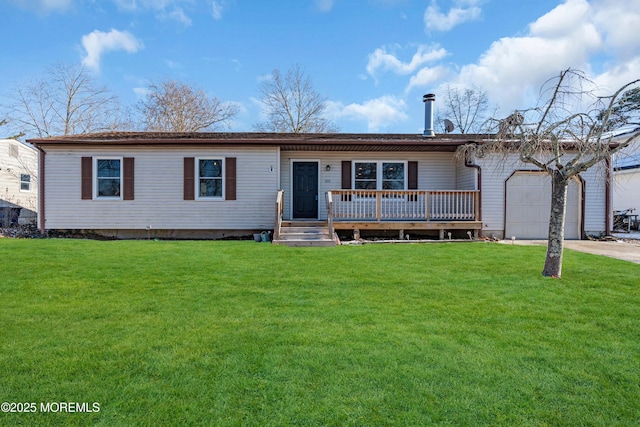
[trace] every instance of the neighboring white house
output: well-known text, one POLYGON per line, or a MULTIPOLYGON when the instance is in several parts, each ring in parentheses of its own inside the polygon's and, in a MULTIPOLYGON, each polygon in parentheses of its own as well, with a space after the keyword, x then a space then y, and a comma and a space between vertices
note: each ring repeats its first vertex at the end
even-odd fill
POLYGON ((33 147, 11 139, 0 139, 0 226, 5 227, 15 225, 35 224, 37 216, 38 196, 37 172, 38 168, 38 151, 33 147))
MULTIPOLYGON (((207 238, 246 235, 262 230, 273 230, 282 221, 300 220, 331 223, 336 230, 402 230, 413 235, 422 233, 466 238, 472 234, 490 237, 547 238, 550 207, 550 177, 514 160, 511 164, 489 156, 477 159, 461 159, 455 152, 461 145, 480 141, 487 136, 464 135, 356 134, 176 133, 106 133, 31 140, 41 151, 40 168, 44 174, 40 181, 41 208, 39 226, 41 230, 83 230, 121 237, 207 238)), ((569 188, 566 238, 578 239, 611 232, 608 175, 596 167, 582 174, 569 188)))
MULTIPOLYGON (((636 141, 614 156, 613 161, 613 197, 614 231, 628 231, 638 228, 637 215, 640 215, 640 142, 636 141)), ((622 140, 629 135, 639 130, 636 126, 628 126, 617 131, 613 137, 613 141, 622 140)))

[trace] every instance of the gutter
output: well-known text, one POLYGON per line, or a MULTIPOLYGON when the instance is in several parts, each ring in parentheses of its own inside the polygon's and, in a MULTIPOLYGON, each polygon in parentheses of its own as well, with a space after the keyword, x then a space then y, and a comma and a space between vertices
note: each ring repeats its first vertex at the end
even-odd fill
MULTIPOLYGON (((482 221, 482 170, 481 166, 474 163, 469 159, 469 154, 468 151, 465 155, 464 163, 465 167, 472 168, 476 169, 477 173, 476 175, 477 179, 477 187, 479 192, 478 201, 477 221, 482 221)), ((482 227, 479 231, 480 235, 482 235, 482 227)))
POLYGON ((610 157, 605 158, 606 171, 605 194, 605 235, 610 236, 612 232, 611 228, 612 220, 612 182, 613 173, 612 170, 612 161, 610 157))
POLYGON ((38 214, 37 218, 38 226, 41 234, 44 235, 45 233, 45 221, 46 223, 45 214, 45 161, 46 153, 40 146, 34 145, 40 154, 39 159, 38 196, 38 214))

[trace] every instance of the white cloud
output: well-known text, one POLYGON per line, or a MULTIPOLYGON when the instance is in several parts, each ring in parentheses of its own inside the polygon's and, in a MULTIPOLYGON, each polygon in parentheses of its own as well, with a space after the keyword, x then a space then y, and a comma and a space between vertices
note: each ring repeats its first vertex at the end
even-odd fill
POLYGON ((559 5, 538 19, 529 26, 531 34, 541 38, 552 39, 556 39, 570 36, 573 31, 586 23, 590 10, 590 6, 586 0, 568 0, 564 3, 559 5))
POLYGON ((589 72, 591 55, 599 53, 603 46, 602 39, 597 29, 590 20, 591 12, 589 4, 584 0, 567 0, 531 24, 529 28, 529 34, 522 37, 507 37, 494 42, 480 58, 478 63, 462 66, 457 81, 469 87, 475 85, 487 90, 491 100, 498 103, 502 109, 524 108, 536 103, 540 86, 548 79, 556 75, 563 69, 570 68, 579 69, 589 72))
POLYGON ((638 56, 633 59, 625 62, 620 63, 608 69, 602 73, 594 77, 594 81, 600 90, 599 95, 610 95, 624 85, 640 78, 640 56, 638 56))
POLYGON ((435 67, 426 67, 422 69, 415 75, 411 77, 408 85, 405 92, 407 92, 414 88, 423 88, 431 85, 446 78, 450 73, 449 69, 446 66, 439 65, 435 67))
POLYGON ((328 12, 332 10, 335 0, 315 0, 317 9, 323 12, 328 12))
POLYGON ((168 59, 164 61, 168 68, 175 70, 181 70, 184 68, 182 64, 178 62, 171 60, 168 59))
POLYGON ((70 0, 42 0, 42 5, 44 9, 49 10, 62 10, 66 9, 71 5, 72 1, 70 0))
POLYGON ((430 5, 427 8, 424 15, 424 21, 427 30, 448 31, 462 23, 477 20, 481 14, 481 10, 478 6, 480 0, 458 0, 453 2, 454 6, 445 14, 441 12, 436 0, 432 0, 430 5))
POLYGON ((373 53, 369 55, 369 60, 366 68, 368 73, 373 76, 379 70, 386 71, 390 71, 396 74, 404 75, 413 73, 417 69, 426 63, 438 60, 444 58, 447 54, 446 50, 436 45, 432 46, 420 45, 417 49, 410 62, 405 63, 400 60, 393 54, 388 52, 385 47, 376 49, 373 53))
POLYGON ((83 60, 83 65, 96 70, 100 70, 100 62, 103 54, 110 51, 114 51, 123 50, 129 53, 134 53, 143 48, 143 44, 127 31, 120 31, 113 29, 107 32, 96 30, 82 37, 82 44, 86 52, 86 56, 83 60))
POLYGON ((13 0, 14 3, 23 8, 36 11, 44 14, 55 11, 64 11, 68 9, 72 4, 72 0, 13 0))
POLYGON ((612 48, 617 56, 622 60, 628 59, 636 55, 640 54, 640 44, 638 41, 638 30, 640 27, 640 0, 598 0, 592 1, 593 13, 593 21, 600 29, 606 44, 612 48))
MULTIPOLYGON (((192 8, 195 3, 191 0, 113 0, 119 9, 125 11, 132 13, 143 13, 147 11, 152 11, 156 13, 156 18, 164 21, 173 20, 178 22, 186 26, 192 25, 192 20, 187 14, 181 5, 184 5, 188 9, 192 8)), ((218 2, 214 1, 214 4, 218 2)))
POLYGON ((192 24, 192 20, 187 16, 182 8, 178 7, 169 12, 163 11, 158 15, 159 19, 164 20, 170 20, 175 21, 184 25, 185 26, 189 26, 192 24))
POLYGON ((116 5, 118 9, 127 11, 132 12, 137 10, 138 6, 136 0, 115 0, 116 5))
POLYGON ((353 103, 346 106, 339 102, 328 102, 326 113, 335 120, 344 118, 350 120, 365 121, 369 132, 377 132, 391 125, 408 120, 408 116, 405 112, 406 106, 405 101, 392 96, 384 96, 376 99, 369 100, 361 104, 353 103))
POLYGON ((215 20, 218 20, 222 19, 222 13, 224 5, 222 1, 218 1, 214 0, 213 2, 212 0, 212 15, 215 20))

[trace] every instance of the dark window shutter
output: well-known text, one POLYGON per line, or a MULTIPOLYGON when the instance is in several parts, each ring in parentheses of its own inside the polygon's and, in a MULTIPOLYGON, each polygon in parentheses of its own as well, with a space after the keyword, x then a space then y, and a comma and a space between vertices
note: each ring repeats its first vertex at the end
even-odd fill
POLYGON ((418 161, 408 161, 408 176, 407 189, 412 190, 418 190, 418 161))
POLYGON ((92 173, 92 169, 93 161, 92 157, 82 157, 81 164, 81 196, 82 200, 91 200, 93 195, 92 173))
POLYGON ((351 189, 351 185, 352 173, 351 169, 352 165, 351 161, 342 161, 341 189, 351 189))
POLYGON ((227 157, 225 160, 225 200, 236 200, 236 158, 232 157, 227 157))
POLYGON ((185 157, 184 160, 184 192, 183 196, 184 200, 195 200, 195 159, 192 157, 185 157))
POLYGON ((124 178, 123 189, 123 200, 134 200, 134 158, 126 157, 123 160, 123 174, 124 178))

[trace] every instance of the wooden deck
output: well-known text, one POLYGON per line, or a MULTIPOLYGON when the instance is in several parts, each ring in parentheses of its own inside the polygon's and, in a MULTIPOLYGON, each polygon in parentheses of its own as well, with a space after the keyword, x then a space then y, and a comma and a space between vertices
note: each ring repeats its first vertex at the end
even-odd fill
POLYGON ((420 230, 438 230, 441 240, 446 230, 464 230, 471 231, 476 239, 482 224, 479 217, 479 191, 462 191, 452 190, 444 191, 410 190, 406 191, 388 190, 333 190, 327 193, 328 223, 331 230, 397 230, 401 231, 420 230))
POLYGON ((444 239, 446 233, 456 230, 466 231, 470 237, 477 238, 482 227, 479 205, 479 191, 439 190, 434 191, 420 190, 332 190, 327 193, 327 223, 307 222, 297 224, 283 220, 283 208, 284 192, 279 190, 276 202, 276 226, 274 232, 274 243, 296 246, 316 246, 335 240, 336 230, 353 230, 355 236, 362 230, 398 230, 400 237, 406 232, 419 230, 424 231, 435 230, 439 232, 439 238, 444 239))

